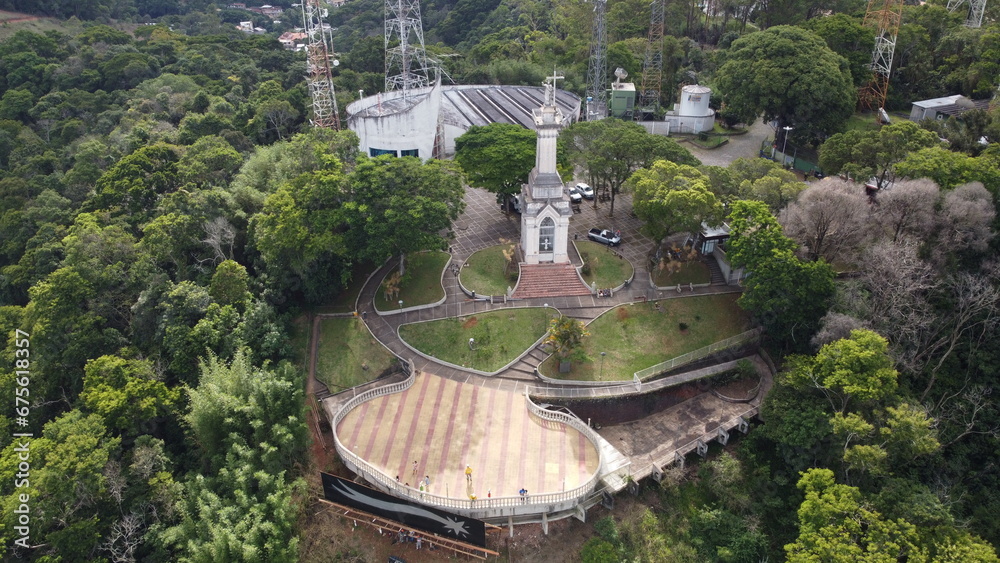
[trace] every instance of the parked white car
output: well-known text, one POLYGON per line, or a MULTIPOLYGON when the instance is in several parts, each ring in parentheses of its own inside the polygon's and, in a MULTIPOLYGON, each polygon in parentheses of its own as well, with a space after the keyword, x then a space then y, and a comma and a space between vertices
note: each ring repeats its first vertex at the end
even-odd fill
POLYGON ((581 192, 576 187, 572 187, 568 189, 568 193, 572 204, 578 204, 582 202, 583 196, 581 192))
POLYGON ((577 183, 576 188, 582 195, 582 197, 588 200, 594 200, 594 191, 592 187, 585 183, 577 183))

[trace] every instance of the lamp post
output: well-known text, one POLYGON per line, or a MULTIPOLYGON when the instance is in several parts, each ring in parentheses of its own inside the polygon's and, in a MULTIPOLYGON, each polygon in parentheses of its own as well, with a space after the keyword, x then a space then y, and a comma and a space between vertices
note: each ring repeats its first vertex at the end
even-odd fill
POLYGON ((790 131, 794 128, 790 126, 784 126, 782 129, 785 131, 783 143, 782 156, 783 154, 783 169, 787 164, 787 156, 785 150, 787 146, 787 138, 790 131))
POLYGON ((603 371, 604 361, 606 354, 606 352, 602 352, 600 353, 601 357, 601 366, 600 371, 599 380, 603 380, 603 371))

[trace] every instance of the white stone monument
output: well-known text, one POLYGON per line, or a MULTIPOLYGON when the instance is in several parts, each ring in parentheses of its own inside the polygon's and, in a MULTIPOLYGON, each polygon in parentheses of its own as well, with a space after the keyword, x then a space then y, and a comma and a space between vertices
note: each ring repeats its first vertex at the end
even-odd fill
POLYGON ((521 245, 525 263, 531 264, 546 263, 565 263, 570 261, 567 251, 569 219, 572 215, 570 200, 556 168, 556 141, 563 122, 563 116, 555 101, 556 80, 564 78, 554 74, 545 82, 545 99, 541 107, 533 110, 537 133, 536 164, 529 176, 528 184, 522 186, 521 245))

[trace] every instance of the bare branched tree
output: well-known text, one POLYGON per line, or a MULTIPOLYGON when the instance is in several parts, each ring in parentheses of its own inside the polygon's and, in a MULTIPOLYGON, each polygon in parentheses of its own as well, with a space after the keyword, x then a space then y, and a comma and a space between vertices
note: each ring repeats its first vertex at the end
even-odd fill
POLYGON ((989 424, 983 420, 996 420, 995 414, 997 409, 991 396, 993 391, 992 387, 977 385, 969 386, 968 382, 958 392, 944 396, 938 403, 936 410, 938 420, 949 423, 946 427, 956 429, 957 434, 948 437, 947 441, 942 440, 945 447, 950 446, 968 435, 988 435, 995 439, 1000 437, 1000 424, 989 424))
POLYGON ((903 180, 895 183, 892 188, 877 194, 877 207, 873 218, 881 225, 883 231, 895 243, 905 236, 923 239, 934 230, 935 208, 940 197, 940 190, 936 183, 928 179, 919 180, 903 180))
POLYGON ((136 561, 135 552, 142 543, 145 531, 145 527, 142 515, 136 512, 132 511, 113 523, 104 542, 104 549, 108 552, 110 559, 116 563, 130 563, 136 561))
POLYGON ((869 236, 868 222, 870 213, 868 200, 863 191, 857 184, 834 178, 828 178, 805 189, 795 201, 789 204, 778 216, 786 234, 801 244, 812 261, 821 257, 830 262, 841 260, 854 262, 862 245, 869 236))
POLYGON ((957 187, 944 197, 939 218, 939 245, 936 254, 944 254, 957 251, 970 250, 978 252, 985 251, 994 234, 991 228, 996 212, 990 192, 979 181, 957 187))
POLYGON ((959 346, 968 346, 972 352, 996 329, 1000 318, 1000 290, 987 276, 961 272, 946 280, 945 290, 950 298, 951 305, 933 326, 932 330, 928 332, 921 348, 914 359, 921 363, 937 359, 930 367, 930 378, 920 400, 925 400, 935 383, 938 373, 945 362, 959 346))
POLYGON ((126 487, 126 477, 122 474, 120 464, 114 460, 109 460, 104 469, 103 475, 105 479, 105 483, 108 491, 115 502, 121 505, 126 487))
POLYGON ((233 252, 233 245, 236 234, 235 228, 223 217, 218 217, 204 223, 203 228, 206 233, 206 238, 202 240, 214 253, 213 262, 218 263, 232 258, 233 252))
POLYGON ((852 316, 831 311, 824 316, 820 321, 820 329, 813 338, 811 342, 814 348, 818 349, 824 345, 841 339, 848 338, 852 330, 861 329, 871 329, 869 323, 852 316))

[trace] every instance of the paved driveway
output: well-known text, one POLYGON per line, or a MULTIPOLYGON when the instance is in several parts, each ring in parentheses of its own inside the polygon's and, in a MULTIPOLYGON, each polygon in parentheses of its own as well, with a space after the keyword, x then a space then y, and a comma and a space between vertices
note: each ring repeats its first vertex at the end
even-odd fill
POLYGON ((686 148, 705 165, 726 166, 738 158, 754 158, 758 156, 761 142, 774 137, 774 131, 769 125, 761 121, 757 121, 751 126, 750 131, 743 135, 731 136, 728 143, 718 148, 709 150, 700 148, 688 142, 681 143, 686 148))

